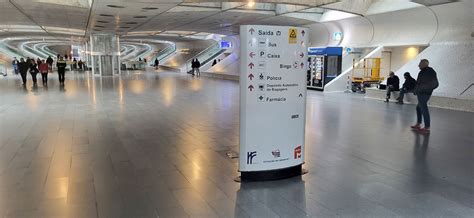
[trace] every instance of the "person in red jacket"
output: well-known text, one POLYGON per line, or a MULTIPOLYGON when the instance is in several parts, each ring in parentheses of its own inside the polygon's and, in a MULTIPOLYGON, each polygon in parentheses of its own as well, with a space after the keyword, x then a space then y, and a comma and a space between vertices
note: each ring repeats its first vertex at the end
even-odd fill
POLYGON ((48 62, 47 64, 45 60, 42 60, 39 66, 39 70, 41 74, 42 78, 43 86, 46 87, 47 87, 47 82, 49 67, 48 62))

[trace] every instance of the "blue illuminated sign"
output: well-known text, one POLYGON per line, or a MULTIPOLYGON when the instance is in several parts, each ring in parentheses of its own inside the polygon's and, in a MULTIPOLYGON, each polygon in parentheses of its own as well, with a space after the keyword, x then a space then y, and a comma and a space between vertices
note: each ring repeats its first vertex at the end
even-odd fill
POLYGON ((232 47, 232 43, 228 41, 221 41, 220 45, 221 49, 225 49, 230 48, 232 47))

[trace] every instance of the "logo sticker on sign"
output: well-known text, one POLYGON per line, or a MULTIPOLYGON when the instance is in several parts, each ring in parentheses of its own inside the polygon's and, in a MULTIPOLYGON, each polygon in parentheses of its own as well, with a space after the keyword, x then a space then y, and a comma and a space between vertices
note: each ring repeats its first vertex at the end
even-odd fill
POLYGON ((297 42, 297 29, 295 28, 289 28, 289 41, 288 39, 289 44, 296 44, 297 42))
POLYGON ((301 154, 302 150, 301 145, 297 146, 294 150, 294 159, 296 159, 301 158, 301 154))
POLYGON ((247 164, 253 164, 253 159, 257 156, 257 152, 255 151, 251 152, 247 152, 247 164))

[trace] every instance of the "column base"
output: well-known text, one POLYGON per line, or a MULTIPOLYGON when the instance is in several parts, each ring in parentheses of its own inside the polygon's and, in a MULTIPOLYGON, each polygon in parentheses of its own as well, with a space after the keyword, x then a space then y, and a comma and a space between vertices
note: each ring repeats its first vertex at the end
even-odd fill
POLYGON ((263 181, 276 180, 288 178, 302 175, 303 173, 302 165, 298 165, 296 166, 274 170, 262 171, 249 171, 245 172, 245 171, 241 172, 240 181, 242 182, 263 181))

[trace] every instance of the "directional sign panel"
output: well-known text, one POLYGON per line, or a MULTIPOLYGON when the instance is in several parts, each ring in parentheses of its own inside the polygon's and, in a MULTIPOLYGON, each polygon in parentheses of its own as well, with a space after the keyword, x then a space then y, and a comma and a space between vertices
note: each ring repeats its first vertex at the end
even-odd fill
POLYGON ((272 26, 248 25, 250 26, 241 26, 240 32, 241 42, 250 42, 241 44, 241 54, 247 54, 241 56, 240 96, 240 169, 242 173, 248 172, 269 171, 283 169, 301 165, 304 159, 305 114, 306 110, 306 68, 305 63, 306 57, 307 34, 307 28, 272 26))

